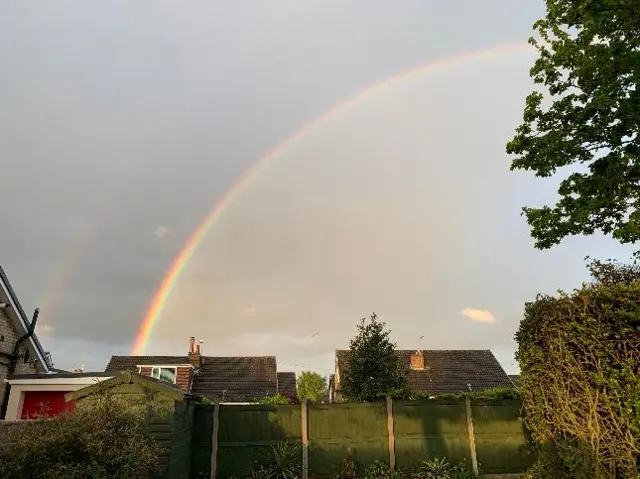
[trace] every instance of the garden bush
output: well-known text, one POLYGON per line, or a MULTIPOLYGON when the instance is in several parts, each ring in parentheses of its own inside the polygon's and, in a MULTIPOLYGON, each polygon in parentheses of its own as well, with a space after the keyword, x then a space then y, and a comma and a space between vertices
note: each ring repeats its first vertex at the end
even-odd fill
POLYGON ((523 403, 523 420, 537 447, 538 462, 530 475, 541 478, 637 478, 640 449, 640 285, 631 267, 620 267, 595 261, 589 265, 595 281, 569 294, 561 292, 556 296, 539 295, 535 301, 526 305, 524 317, 516 336, 518 350, 516 354, 521 370, 519 387, 523 403))
POLYGON ((4 479, 51 479, 66 478, 71 479, 90 478, 94 479, 147 478, 155 474, 161 450, 146 432, 146 418, 136 410, 114 397, 103 395, 92 399, 90 407, 83 407, 51 419, 43 418, 21 422, 5 429, 0 446, 0 476, 4 479))

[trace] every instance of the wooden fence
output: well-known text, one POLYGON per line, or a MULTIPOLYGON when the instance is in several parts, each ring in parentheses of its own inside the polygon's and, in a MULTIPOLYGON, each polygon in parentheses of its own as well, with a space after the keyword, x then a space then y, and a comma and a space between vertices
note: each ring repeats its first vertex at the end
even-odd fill
POLYGON ((459 400, 390 401, 378 403, 310 404, 278 406, 266 405, 230 405, 198 406, 195 410, 191 443, 191 478, 225 478, 233 476, 242 477, 269 452, 271 446, 283 441, 300 445, 304 478, 328 478, 336 475, 345 456, 350 451, 359 467, 363 468, 379 459, 396 468, 412 468, 431 458, 443 457, 454 463, 465 461, 477 471, 494 474, 523 472, 533 462, 527 451, 525 436, 519 417, 520 403, 514 400, 483 401, 466 398, 459 400))

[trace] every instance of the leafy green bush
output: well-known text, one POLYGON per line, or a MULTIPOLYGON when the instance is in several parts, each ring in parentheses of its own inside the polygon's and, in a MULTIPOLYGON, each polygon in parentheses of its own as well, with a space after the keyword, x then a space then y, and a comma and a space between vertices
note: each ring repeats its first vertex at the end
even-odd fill
POLYGON ((363 474, 363 479, 390 479, 393 474, 388 464, 384 462, 380 461, 376 461, 372 464, 366 468, 363 474))
POLYGON ((0 476, 4 479, 49 479, 66 478, 70 479, 91 478, 100 479, 115 478, 149 478, 156 470, 161 448, 146 434, 145 418, 115 398, 105 396, 96 398, 91 403, 91 407, 84 407, 52 419, 39 419, 21 422, 6 429, 0 442, 0 476))
POLYGON ((261 404, 272 405, 286 405, 291 403, 290 399, 280 393, 275 393, 277 394, 267 396, 260 398, 256 401, 261 404))
POLYGON ((640 452, 640 281, 617 282, 611 272, 600 269, 595 283, 586 285, 570 294, 561 293, 556 297, 539 295, 535 301, 526 305, 525 314, 516 337, 518 348, 516 355, 521 369, 520 386, 523 402, 523 420, 538 448, 537 454, 539 462, 532 472, 533 477, 582 478, 637 477, 640 452))

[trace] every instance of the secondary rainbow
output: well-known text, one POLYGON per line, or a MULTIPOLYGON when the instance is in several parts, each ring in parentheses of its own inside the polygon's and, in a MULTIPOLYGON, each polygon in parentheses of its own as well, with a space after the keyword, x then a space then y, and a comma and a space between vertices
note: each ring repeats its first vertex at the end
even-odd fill
POLYGON ((259 176, 272 160, 304 137, 312 130, 324 122, 339 115, 355 105, 385 90, 409 80, 417 76, 462 64, 475 60, 481 60, 501 54, 522 51, 528 51, 532 48, 527 43, 511 43, 499 45, 482 50, 464 53, 426 63, 410 69, 374 84, 360 91, 346 100, 336 105, 313 119, 276 146, 266 152, 246 170, 214 204, 211 210, 185 243, 165 274, 149 305, 134 342, 132 355, 140 355, 144 353, 154 327, 160 316, 181 274, 207 234, 233 203, 259 176))

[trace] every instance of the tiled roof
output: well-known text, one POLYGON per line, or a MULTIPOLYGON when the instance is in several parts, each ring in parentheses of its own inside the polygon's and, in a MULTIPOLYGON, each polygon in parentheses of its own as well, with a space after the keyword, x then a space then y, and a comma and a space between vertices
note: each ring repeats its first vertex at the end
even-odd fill
MULTIPOLYGON (((412 370, 410 366, 410 357, 416 350, 397 350, 399 365, 407 378, 410 389, 416 391, 425 391, 430 394, 469 392, 468 383, 474 392, 481 391, 491 388, 513 388, 513 384, 493 354, 490 350, 423 350, 425 370, 412 370)), ((341 378, 348 374, 348 350, 336 350, 336 356, 341 378)))
POLYGON ((6 380, 18 380, 41 379, 53 380, 60 379, 94 377, 104 377, 109 378, 115 375, 111 372, 94 372, 72 373, 67 371, 59 373, 48 373, 26 374, 16 374, 8 376, 6 380))
MULTIPOLYGON (((199 371, 194 378, 191 392, 196 395, 205 396, 213 399, 217 398, 226 402, 243 402, 277 393, 277 366, 275 357, 214 357, 204 356, 199 371)), ((104 371, 110 372, 117 371, 136 370, 136 365, 169 365, 188 364, 188 356, 113 356, 104 371)))
POLYGON ((115 372, 132 370, 133 371, 137 370, 138 365, 152 366, 155 365, 169 365, 188 364, 189 362, 187 356, 112 356, 104 372, 115 372))
POLYGON ((515 387, 518 387, 519 383, 520 375, 509 375, 508 377, 512 382, 515 387))
POLYGON ((289 398, 293 399, 297 398, 297 391, 296 376, 294 372, 277 372, 277 379, 278 383, 277 387, 279 393, 289 398))

